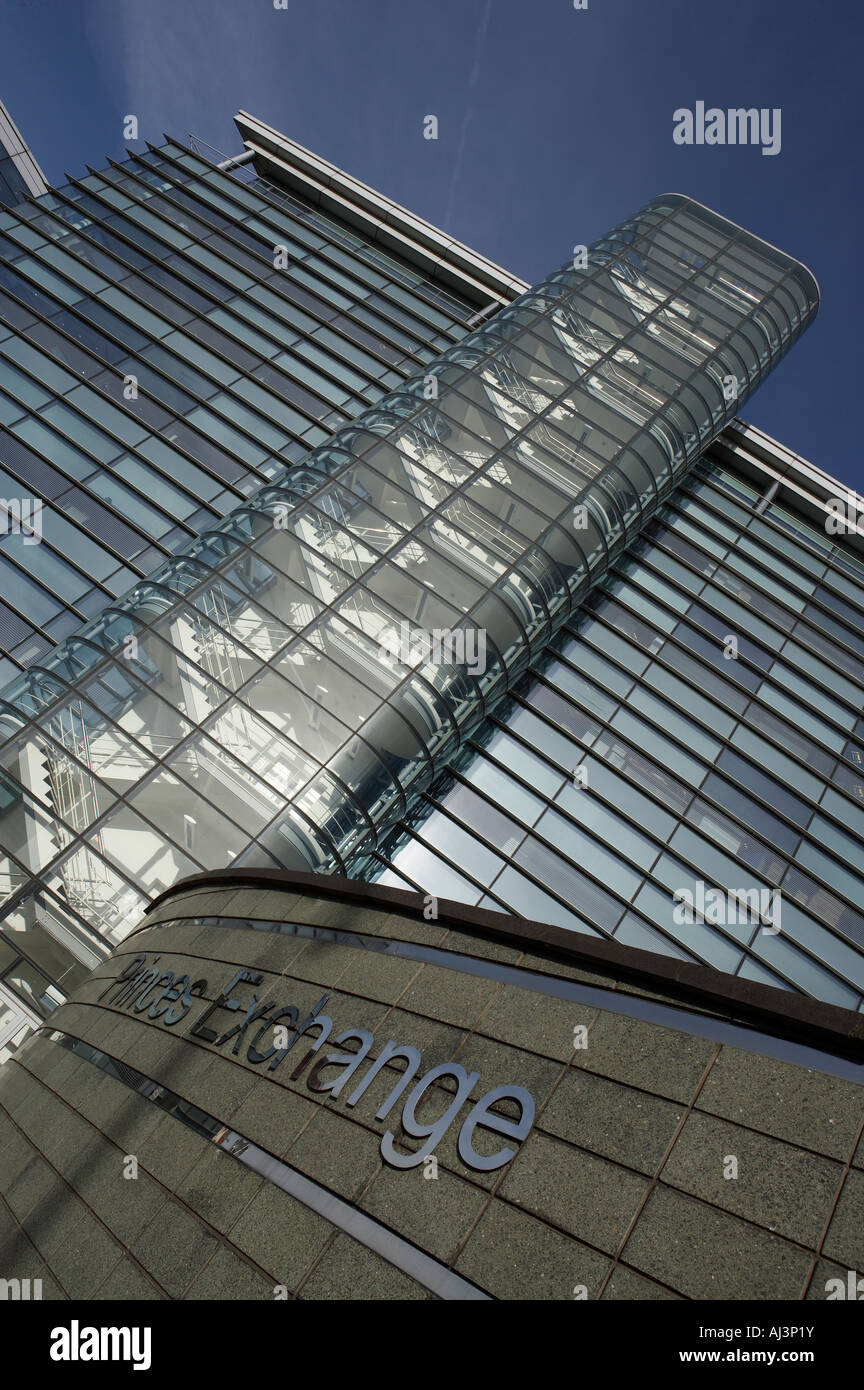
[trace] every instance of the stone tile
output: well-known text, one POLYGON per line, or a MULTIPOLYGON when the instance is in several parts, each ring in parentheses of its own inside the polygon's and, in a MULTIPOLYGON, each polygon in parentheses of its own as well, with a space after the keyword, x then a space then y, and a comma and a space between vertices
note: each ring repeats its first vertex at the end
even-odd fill
POLYGON ((426 964, 400 1001, 403 1008, 440 1021, 465 1028, 472 1026, 500 988, 496 981, 434 965, 426 964))
POLYGON ((107 1014, 110 1019, 110 1026, 106 1032, 99 1048, 112 1057, 116 1057, 116 1047, 125 1030, 125 1016, 111 1012, 107 1014))
POLYGON ((426 1179, 423 1168, 401 1171, 384 1166, 359 1204, 373 1216, 442 1262, 449 1264, 480 1214, 487 1199, 485 1194, 450 1172, 440 1168, 437 1179, 426 1179))
POLYGON ((136 941, 136 950, 151 953, 161 954, 162 958, 159 964, 166 964, 175 971, 175 975, 193 971, 196 965, 200 968, 191 978, 196 978, 205 961, 193 959, 197 955, 206 956, 210 954, 198 949, 206 930, 198 920, 170 920, 163 924, 156 925, 153 931, 144 933, 136 941), (191 953, 192 959, 186 959, 186 953, 191 953))
POLYGON ((147 925, 135 934, 134 938, 123 943, 109 959, 101 963, 93 973, 94 977, 107 981, 111 978, 116 978, 124 966, 138 954, 159 953, 160 947, 170 940, 173 944, 175 934, 186 930, 182 925, 168 926, 163 925, 172 921, 165 909, 158 909, 146 918, 147 925))
POLYGON ((3 1066, 0 1088, 0 1099, 2 1099, 8 1087, 14 1087, 16 1075, 21 1085, 26 1085, 25 1072, 45 1080, 63 1057, 63 1050, 45 1038, 31 1036, 15 1055, 15 1061, 3 1066))
POLYGON ((620 1163, 648 1174, 655 1173, 684 1114, 682 1107, 585 1071, 570 1068, 561 1080, 537 1122, 538 1128, 620 1163))
POLYGON ((345 1234, 340 1234, 299 1291, 300 1300, 408 1301, 425 1299, 427 1292, 425 1288, 386 1260, 345 1234))
POLYGON ((129 1257, 120 1260, 112 1269, 105 1280, 92 1295, 94 1299, 102 1301, 165 1301, 165 1297, 129 1257))
POLYGON ((395 1003, 416 977, 421 968, 421 962, 367 950, 353 949, 341 974, 334 979, 341 989, 385 1003, 395 1003))
POLYGON ((396 913, 386 914, 374 934, 391 939, 425 945, 439 945, 447 934, 448 929, 435 921, 406 916, 396 913))
POLYGON ((679 1301, 679 1296, 658 1284, 641 1276, 619 1264, 615 1269, 601 1295, 601 1301, 679 1301))
POLYGON ((269 996, 277 996, 281 1002, 293 974, 293 963, 308 944, 306 938, 292 933, 271 931, 247 932, 219 930, 221 935, 226 933, 232 943, 225 948, 225 955, 252 968, 268 973, 267 992, 269 996))
POLYGON ((662 1181, 796 1241, 816 1248, 833 1206, 843 1172, 842 1165, 711 1116, 691 1112, 662 1173, 662 1181), (738 1178, 724 1178, 724 1165, 730 1155, 738 1159, 738 1178))
POLYGON ((20 1101, 10 1103, 9 1110, 16 1123, 28 1137, 42 1135, 50 1126, 55 1117, 66 1109, 62 1101, 48 1091, 34 1077, 30 1089, 20 1101))
POLYGON ((267 1183, 231 1230, 229 1237, 232 1244, 247 1254, 272 1276, 274 1285, 283 1285, 293 1292, 318 1257, 333 1234, 334 1227, 317 1213, 276 1187, 267 1183))
MULTIPOLYGON (((319 984, 270 973, 258 986, 247 983, 236 985, 232 993, 245 1007, 256 996, 258 1003, 279 1006, 296 1006, 301 1021, 327 991, 319 984)), ((246 1052, 257 1031, 267 1022, 264 1018, 249 1025, 246 1034, 246 1041, 241 1043, 237 1056, 232 1052, 237 1036, 225 1042, 220 1049, 202 1039, 195 1039, 196 1046, 209 1058, 219 1057, 223 1062, 229 1060, 233 1065, 247 1064, 246 1052)), ((220 1036, 242 1022, 242 1013, 219 1008, 211 1014, 205 1025, 220 1036)), ((214 997, 231 983, 232 967, 227 965, 225 976, 218 981, 218 989, 213 985, 214 997)), ((332 991, 331 998, 321 1011, 332 1015, 332 991)), ((257 1075, 258 1065, 248 1064, 250 1072, 257 1075)), ((266 1047, 270 1039, 266 1036, 263 1040, 266 1047)), ((287 1021, 283 1019, 279 1023, 288 1027, 287 1021)), ((194 1018, 203 1017, 203 1012, 194 1018)))
MULTIPOLYGON (((373 1032, 386 1020, 390 1012, 387 1004, 355 996, 344 986, 329 991, 329 998, 325 1008, 327 1013, 333 1020, 333 1028, 330 1043, 343 1031, 348 1029, 365 1028, 373 1032)), ((319 990, 312 1002, 321 996, 319 990)))
MULTIPOLYGON (((87 1065, 79 1057, 68 1049, 61 1047, 57 1044, 48 1044, 55 1047, 60 1057, 56 1067, 52 1069, 51 1078, 51 1085, 54 1090, 62 1091, 65 1080, 78 1069, 87 1065)), ((14 1111, 14 1107, 10 1107, 14 1111)))
MULTIPOLYGON (((111 1161, 114 1171, 119 1171, 122 1153, 101 1133, 88 1125, 86 1136, 78 1145, 65 1143, 52 1144, 51 1161, 63 1179, 79 1192, 89 1172, 95 1165, 111 1161)), ((46 1134, 46 1143, 51 1142, 46 1134)))
POLYGON ((0 1209, 4 1218, 1 1250, 2 1254, 4 1277, 21 1279, 39 1277, 39 1268, 43 1263, 36 1249, 14 1219, 9 1217, 4 1208, 0 1209))
MULTIPOLYGON (((291 961, 291 978, 310 982, 325 988, 332 986, 356 963, 356 958, 362 954, 354 948, 330 940, 313 938, 305 940, 302 950, 291 961)), ((349 983, 342 988, 352 988, 349 983)))
POLYGON ((147 1031, 137 1040, 134 1053, 126 1059, 137 1071, 148 1077, 154 1076, 161 1070, 163 1074, 169 1069, 179 1048, 183 1044, 167 1029, 163 1029, 156 1024, 147 1026, 147 1031))
POLYGON ((0 1267, 2 1267, 2 1253, 5 1248, 13 1239, 17 1239, 21 1234, 21 1229, 17 1221, 8 1211, 4 1205, 0 1202, 0 1267))
POLYGON ((864 1114, 864 1090, 855 1083, 736 1048, 724 1046, 699 1095, 696 1107, 838 1159, 848 1159, 864 1114))
POLYGON ((222 919, 237 918, 256 918, 262 915, 258 910, 270 890, 262 890, 248 885, 239 887, 224 887, 219 895, 214 892, 202 906, 202 911, 196 915, 215 917, 222 919))
POLYGON ((305 897, 301 895, 300 899, 290 912, 290 920, 311 925, 321 925, 345 931, 361 930, 372 931, 379 918, 385 916, 374 909, 365 909, 353 904, 322 898, 305 897))
POLYGON ((645 1179, 605 1160, 535 1132, 527 1140, 506 1171, 498 1194, 610 1254, 617 1250, 648 1189, 645 1179))
POLYGON ((278 1157, 282 1156, 316 1113, 320 1103, 312 1099, 308 1100, 276 1084, 261 1081, 234 1113, 231 1120, 232 1128, 249 1140, 278 1157))
POLYGON ((36 1276, 42 1280, 42 1301, 69 1301, 68 1296, 53 1277, 47 1267, 43 1267, 36 1276))
POLYGON ((371 935, 386 934, 386 930, 393 919, 393 915, 390 911, 372 907, 364 907, 357 910, 352 930, 371 935))
POLYGON ((128 1167, 123 1154, 107 1145, 104 1151, 91 1146, 86 1152, 78 1173, 74 1178, 74 1184, 86 1203, 119 1240, 130 1245, 165 1202, 164 1192, 145 1174, 140 1172, 136 1179, 123 1176, 128 1167))
POLYGON ((739 1219, 661 1185, 653 1191, 623 1251, 622 1260, 690 1298, 704 1300, 799 1299, 813 1258, 806 1252, 739 1219))
MULTIPOLYGON (((68 1115, 70 1106, 73 1110, 79 1110, 83 1101, 85 1104, 106 1073, 96 1067, 85 1064, 72 1072, 57 1085, 58 1095, 50 1097, 45 1110, 59 1117, 65 1111, 68 1115)), ((48 1085, 54 1084, 49 1080, 48 1085)))
POLYGON ((106 1112, 99 1123, 103 1133, 117 1145, 126 1154, 136 1154, 145 1140, 161 1122, 165 1112, 142 1096, 124 1087, 122 1094, 117 1093, 111 1102, 106 1095, 106 1112))
POLYGON ((226 1232, 262 1186, 264 1180, 236 1158, 210 1144, 199 1161, 176 1190, 176 1196, 218 1230, 226 1232))
POLYGON ((64 1106, 52 1115, 50 1124, 46 1123, 37 1136, 39 1144, 48 1160, 66 1176, 80 1168, 84 1155, 95 1141, 98 1145, 104 1142, 94 1129, 76 1113, 64 1106))
POLYGON ((823 1253, 828 1257, 844 1264, 846 1268, 864 1270, 864 1174, 850 1169, 842 1189, 823 1247, 823 1253))
MULTIPOLYGON (((23 1103, 41 1089, 41 1078, 37 1070, 32 1069, 22 1061, 10 1060, 0 1068, 0 1114, 5 1114, 9 1117, 17 1112, 23 1103)), ((51 1048, 52 1055, 49 1060, 56 1064, 62 1057, 62 1050, 56 1047, 51 1048)))
POLYGON ((185 1300, 260 1301, 274 1301, 274 1286, 253 1269, 232 1250, 221 1245, 209 1262, 184 1296, 185 1300))
POLYGON ((56 1185, 56 1178, 51 1168, 37 1153, 24 1164, 4 1195, 11 1210, 19 1222, 23 1222, 31 1211, 47 1198, 56 1185))
POLYGON ((86 1215, 53 1253, 51 1267, 70 1299, 86 1299, 91 1297, 117 1264, 123 1254, 123 1247, 110 1236, 93 1217, 86 1215))
MULTIPOLYGON (((495 1041, 473 1032, 467 1036, 455 1059, 469 1071, 479 1071, 481 1079, 477 1086, 478 1095, 499 1085, 510 1084, 521 1086, 528 1090, 539 1109, 560 1077, 563 1069, 563 1064, 495 1041)), ((504 1112, 519 1118, 519 1107, 513 1102, 502 1102, 504 1112)))
POLYGON ((689 1102, 717 1047, 713 1042, 640 1020, 602 1011, 588 1033, 587 1046, 576 1051, 573 1058, 574 1066, 624 1082, 663 1097, 681 1102, 689 1102))
MULTIPOLYGON (((98 1005, 100 997, 105 990, 106 984, 104 979, 87 977, 75 987, 75 997, 76 1003, 83 1004, 98 1005)), ((105 1018, 98 1009, 93 1009, 87 1017, 87 1040, 97 1046, 104 1032, 105 1018)))
POLYGON ((164 906, 169 915, 169 920, 181 923, 189 919, 204 917, 227 917, 248 914, 235 911, 235 903, 239 905, 240 894, 250 891, 234 886, 223 886, 217 889, 209 888, 198 888, 181 898, 174 899, 164 906))
MULTIPOLYGON (((129 1096, 129 1091, 116 1078, 94 1071, 91 1078, 85 1078, 81 1072, 82 1084, 80 1094, 75 1095, 74 1100, 75 1109, 86 1120, 90 1120, 92 1124, 101 1128, 102 1117, 129 1096), (85 1084, 90 1079, 90 1085, 85 1084)), ((68 1089, 64 1087, 64 1094, 71 1099, 68 1089)))
POLYGON ((184 1099, 191 1099, 214 1077, 214 1062, 227 1068, 232 1065, 238 1067, 238 1085, 245 1075, 237 1059, 233 1058, 228 1062, 204 1042, 197 1042, 188 1037, 178 1038, 179 1045, 167 1057, 167 1061, 156 1069, 153 1079, 184 1099))
POLYGON ((31 1240, 47 1263, 50 1265, 52 1256, 57 1247, 63 1243, 82 1219, 88 1214, 85 1206, 65 1184, 57 1179, 37 1206, 33 1208, 22 1224, 31 1240))
POLYGON ((521 947, 506 944, 485 939, 481 936, 476 936, 450 929, 441 944, 444 950, 453 951, 479 959, 497 962, 514 966, 523 954, 521 947))
POLYGON ((585 1287, 589 1298, 595 1298, 611 1263, 606 1257, 567 1237, 530 1216, 495 1200, 481 1218, 456 1263, 456 1271, 496 1298, 504 1300, 573 1301, 576 1286, 585 1287))
POLYGON ((366 1186, 381 1164, 378 1136, 342 1114, 319 1109, 311 1122, 287 1150, 285 1158, 288 1163, 329 1189, 348 1199, 355 1198, 366 1186))
POLYGON ((272 889, 258 893, 254 916, 259 919, 283 922, 294 920, 297 910, 304 901, 303 897, 295 892, 272 889))
MULTIPOLYGON (((204 890, 196 888, 188 893, 175 896, 156 912, 167 911, 173 919, 181 919, 202 915, 218 915, 237 895, 239 890, 234 889, 204 890)), ((146 920, 152 920, 152 916, 146 920)))
POLYGON ((165 1116, 161 1123, 138 1148, 137 1155, 140 1167, 148 1171, 170 1190, 174 1189, 200 1159, 210 1146, 208 1141, 182 1122, 172 1116, 165 1116))
POLYGON ((168 1201, 132 1246, 131 1253, 153 1276, 161 1287, 173 1298, 179 1298, 197 1275, 216 1248, 218 1243, 199 1221, 174 1202, 168 1201))
POLYGON ((135 1097, 126 1086, 115 1077, 100 1072, 93 1068, 88 1068, 91 1083, 86 1104, 86 1118, 99 1129, 105 1131, 106 1125, 123 1105, 134 1111, 137 1107, 133 1104, 137 1100, 139 1106, 143 1103, 139 1097, 135 1097))
POLYGON ((538 995, 515 985, 504 985, 486 1010, 477 1026, 480 1033, 524 1049, 565 1062, 572 1056, 574 1045, 574 1028, 578 1025, 589 1025, 597 1014, 596 1008, 578 1002, 538 995))
MULTIPOLYGON (((444 1062, 453 1060, 468 1035, 461 1029, 410 1013, 401 1008, 393 1008, 375 1029, 375 1054, 390 1040, 400 1045, 414 1046, 421 1052, 422 1060, 419 1075, 444 1062)), ((358 1081, 362 1072, 358 1072, 358 1081)))
MULTIPOLYGON (((165 1059, 152 1068, 152 1079, 182 1096, 186 1097, 188 1091, 208 1073, 213 1059, 216 1054, 202 1043, 195 1042, 185 1036, 177 1039, 177 1045, 173 1051, 165 1054, 165 1059)), ((134 1052, 127 1060, 134 1067, 134 1052)))
POLYGON ((165 1297, 130 1258, 120 1260, 92 1297, 104 1302, 165 1302, 165 1297))
POLYGON ((60 1005, 52 1014, 52 1027, 75 1036, 80 1036, 80 1029, 86 1025, 86 1019, 88 1015, 88 1011, 85 1007, 74 1002, 67 1002, 60 1005))
MULTIPOLYGON (((184 1092, 204 1110, 225 1122, 229 1122, 239 1107, 257 1085, 255 1073, 239 1064, 239 1059, 235 1059, 229 1054, 232 1043, 228 1042, 223 1053, 213 1055, 208 1066, 194 1084, 184 1088, 184 1092)), ((248 1036, 250 1041, 255 1032, 250 1032, 248 1036)), ((240 1049, 245 1053, 245 1046, 240 1049)))
POLYGON ((2 1149, 2 1162, 0 1162, 0 1192, 7 1192, 27 1165, 38 1156, 36 1149, 26 1136, 19 1133, 8 1119, 0 1131, 0 1149, 2 1149))
POLYGON ((3 1278, 8 1280, 17 1279, 21 1281, 20 1292, 29 1298, 39 1292, 34 1285, 34 1281, 41 1281, 41 1300, 46 1301, 61 1301, 67 1298, 66 1293, 24 1235, 19 1230, 14 1236, 0 1243, 0 1258, 2 1262, 3 1278))

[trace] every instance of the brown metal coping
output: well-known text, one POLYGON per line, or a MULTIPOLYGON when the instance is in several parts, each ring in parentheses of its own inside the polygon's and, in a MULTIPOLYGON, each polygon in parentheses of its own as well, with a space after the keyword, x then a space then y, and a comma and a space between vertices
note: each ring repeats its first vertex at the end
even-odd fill
MULTIPOLYGON (((864 1061, 864 1014, 696 964, 600 938, 583 935, 564 928, 438 898, 436 922, 477 938, 528 949, 563 964, 603 972, 696 1006, 720 1012, 777 1036, 864 1061)), ((204 887, 277 889, 364 908, 382 909, 422 918, 427 899, 420 893, 333 876, 271 869, 231 869, 205 872, 185 878, 159 894, 145 911, 145 917, 174 896, 204 887)))

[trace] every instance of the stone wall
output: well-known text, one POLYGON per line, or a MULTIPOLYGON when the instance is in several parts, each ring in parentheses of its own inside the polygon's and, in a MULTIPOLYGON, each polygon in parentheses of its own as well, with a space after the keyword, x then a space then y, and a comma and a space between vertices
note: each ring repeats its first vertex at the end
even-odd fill
MULTIPOLYGON (((414 907, 366 906, 325 896, 271 887, 176 888, 52 1018, 53 1029, 134 1070, 114 1075, 43 1030, 0 1073, 0 1279, 42 1279, 42 1298, 155 1299, 416 1299, 478 1295, 507 1299, 738 1299, 826 1298, 826 1281, 864 1269, 864 1089, 853 1081, 723 1041, 717 1010, 697 1009, 664 1023, 673 1000, 615 977, 614 971, 569 965, 535 945, 507 944, 423 916, 421 898, 414 907), (375 1113, 402 1075, 398 1067, 383 1069, 354 1107, 347 1103, 352 1081, 337 1095, 309 1089, 339 1075, 337 1067, 314 1068, 344 1029, 368 1029, 374 1036, 371 1059, 388 1040, 420 1049, 423 1073, 452 1060, 480 1078, 433 1153, 438 1164, 399 1169, 382 1160, 381 1137, 390 1129, 401 1153, 418 1147, 399 1124, 405 1093, 382 1120, 375 1113), (509 1162, 488 1173, 465 1165, 456 1149, 460 1128, 478 1096, 504 1083, 524 1087, 537 1104, 534 1125, 509 1162), (276 1066, 248 1060, 249 1045, 260 1028, 259 1053, 273 1043, 273 1026, 259 1019, 220 1046, 188 1030, 207 1025, 219 1035, 242 1023, 250 1002, 296 1006, 301 1020, 325 994, 333 1035, 313 1056, 314 1026, 276 1066), (173 1027, 149 1012, 181 1006, 135 985, 127 998, 111 982, 143 955, 149 966, 158 953, 157 969, 208 981, 173 1027), (341 1198, 329 1218, 217 1143, 227 1130, 316 1184, 341 1198), (202 1016, 223 990, 241 1005, 202 1016), (172 1093, 183 1100, 197 1131, 168 1108, 172 1093), (345 1228, 345 1211, 371 1218, 359 1233, 345 1228), (133 1087, 138 1075, 166 1089, 148 1097, 133 1087), (227 989, 242 968, 263 978, 227 989), (260 928, 266 922, 300 924, 300 932, 260 928), (190 919, 227 918, 234 926, 190 919)), ((443 1078, 420 1117, 438 1115, 452 1102, 458 1077, 443 1078)), ((478 1153, 492 1154, 508 1141, 479 1128, 472 1139, 478 1153)), ((516 1124, 521 1108, 504 1098, 497 1113, 516 1124)))

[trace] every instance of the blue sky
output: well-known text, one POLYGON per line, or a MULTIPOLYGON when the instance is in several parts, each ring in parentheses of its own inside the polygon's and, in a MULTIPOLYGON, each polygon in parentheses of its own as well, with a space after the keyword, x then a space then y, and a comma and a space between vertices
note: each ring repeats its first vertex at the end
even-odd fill
POLYGON ((123 117, 137 114, 141 137, 159 143, 163 131, 183 141, 191 132, 231 155, 241 148, 231 116, 244 107, 523 277, 534 281, 659 192, 684 191, 803 260, 821 283, 822 307, 814 325, 747 406, 744 415, 826 470, 864 493, 864 467, 856 419, 862 394, 861 293, 860 47, 864 29, 862 0, 591 0, 587 10, 574 10, 573 0, 288 0, 284 11, 269 0, 3 0, 0 12, 0 93, 51 181, 124 155, 123 117), (782 108, 782 148, 774 157, 756 147, 682 146, 672 142, 673 110, 699 102, 709 107, 782 108), (438 116, 439 140, 423 139, 423 118, 438 116))

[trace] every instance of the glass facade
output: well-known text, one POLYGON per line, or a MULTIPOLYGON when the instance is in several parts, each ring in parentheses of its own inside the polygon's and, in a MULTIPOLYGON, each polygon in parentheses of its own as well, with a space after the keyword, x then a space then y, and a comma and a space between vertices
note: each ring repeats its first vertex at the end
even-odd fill
MULTIPOLYGON (((0 141, 16 153, 15 183, 0 218, 0 469, 6 524, 0 537, 0 675, 4 682, 47 657, 57 644, 294 460, 462 337, 481 300, 472 286, 466 297, 305 199, 244 169, 230 176, 175 143, 45 195, 45 182, 18 182, 20 136, 0 109, 0 141)), ((122 876, 92 856, 88 845, 34 885, 14 857, 3 857, 4 922, 0 946, 1 1062, 104 953, 106 937, 116 939, 122 914, 142 902, 122 876)), ((58 850, 70 843, 59 822, 96 829, 103 806, 97 785, 80 772, 100 767, 107 744, 94 734, 93 707, 77 701, 59 713, 40 802, 58 813, 58 850)), ((172 743, 159 699, 143 716, 157 721, 142 736, 157 756, 172 743)), ((151 768, 146 759, 120 774, 120 793, 151 768)), ((12 848, 17 834, 7 819, 0 834, 3 850, 12 848)), ((117 747, 109 760, 118 774, 128 752, 117 747)), ((191 820, 180 818, 183 837, 192 836, 191 820)), ((112 695, 104 713, 121 709, 112 695)))
POLYGON ((47 184, 41 171, 5 106, 0 101, 0 204, 14 205, 31 196, 44 193, 47 189, 47 184))
POLYGON ((12 205, 29 196, 30 191, 27 186, 14 158, 11 154, 1 154, 0 159, 0 203, 12 205))
POLYGON ((852 1008, 860 1007, 864 981, 864 881, 861 850, 864 825, 864 559, 775 502, 758 511, 759 493, 709 452, 574 614, 544 654, 422 799, 411 816, 365 863, 365 876, 531 917, 692 960, 852 1008), (781 932, 766 931, 757 911, 738 922, 676 921, 673 891, 700 883, 725 892, 757 888, 767 903, 777 889, 782 897, 781 932), (730 657, 729 637, 737 638, 737 657, 730 657))
POLYGON ((475 308, 315 210, 261 182, 247 186, 178 146, 169 145, 0 213, 0 496, 32 498, 39 508, 41 543, 13 531, 0 538, 0 679, 7 682, 268 481, 458 340, 475 308))
POLYGON ((228 864, 312 869, 395 882, 700 961, 856 1008, 861 1001, 860 890, 853 856, 860 806, 860 619, 864 572, 855 557, 720 464, 711 446, 816 313, 819 292, 804 266, 679 194, 657 199, 589 249, 587 268, 563 267, 472 331, 476 307, 293 196, 235 178, 171 143, 0 215, 0 359, 4 491, 38 488, 44 538, 12 533, 0 539, 0 595, 25 631, 7 644, 12 682, 1 694, 3 932, 33 976, 22 996, 44 1015, 54 990, 133 927, 147 900, 183 876, 228 864), (675 924, 672 893, 694 882, 783 892, 783 932, 772 936, 753 921, 675 924), (454 639, 453 660, 434 654, 434 634, 454 639))

